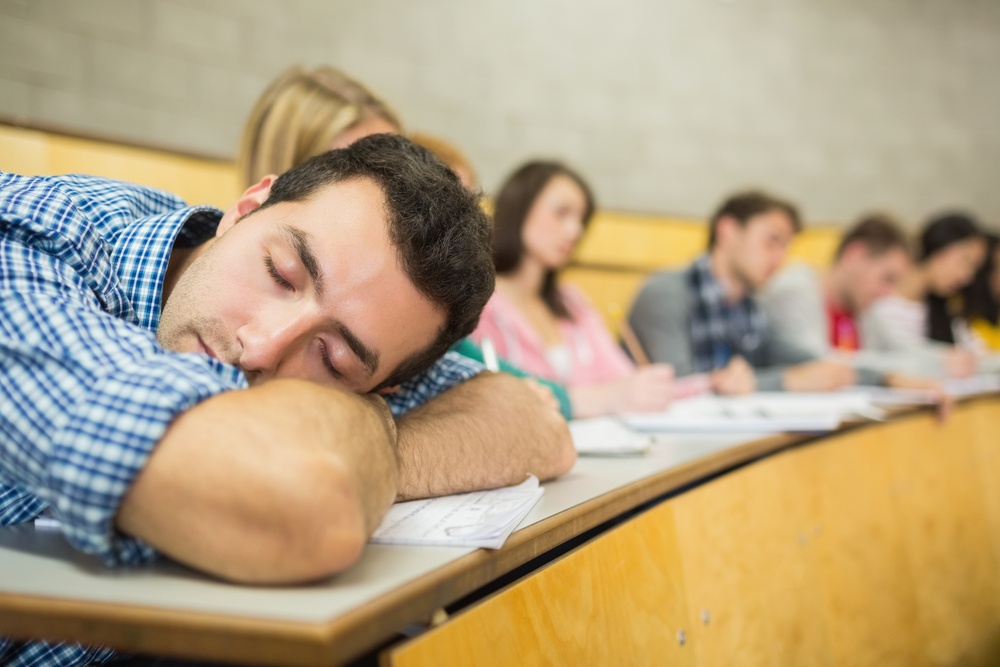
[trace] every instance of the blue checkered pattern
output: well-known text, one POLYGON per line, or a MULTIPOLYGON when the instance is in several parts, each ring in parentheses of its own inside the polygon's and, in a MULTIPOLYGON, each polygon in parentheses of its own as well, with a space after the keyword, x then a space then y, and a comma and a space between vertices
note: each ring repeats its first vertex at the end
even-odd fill
MULTIPOLYGON (((158 557, 152 547, 114 530, 113 519, 122 498, 174 416, 214 394, 247 387, 245 377, 234 368, 202 355, 169 352, 158 345, 154 333, 159 319, 162 285, 172 245, 194 246, 213 236, 222 212, 208 207, 189 207, 171 194, 131 184, 85 176, 32 178, 0 173, 0 526, 27 522, 47 508, 61 522, 64 535, 77 549, 98 555, 108 565, 145 563, 158 557)), ((426 374, 407 382, 389 401, 393 414, 400 415, 483 370, 479 364, 451 352, 426 374)), ((113 654, 107 650, 36 642, 20 644, 0 639, 0 663, 19 665, 73 665, 105 662, 113 654)))
POLYGON ((744 357, 750 365, 756 368, 765 364, 763 345, 767 330, 767 322, 762 311, 754 298, 750 296, 745 297, 735 304, 728 304, 722 287, 712 273, 708 255, 701 255, 687 271, 685 278, 688 286, 691 344, 693 356, 693 368, 695 372, 708 372, 725 366, 736 355, 744 357))

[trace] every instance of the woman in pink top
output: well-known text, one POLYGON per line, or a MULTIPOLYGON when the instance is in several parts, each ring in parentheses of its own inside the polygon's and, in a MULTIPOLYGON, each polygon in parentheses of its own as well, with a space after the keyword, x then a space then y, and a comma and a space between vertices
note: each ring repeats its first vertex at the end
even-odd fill
POLYGON ((653 411, 665 408, 672 397, 673 371, 669 365, 651 365, 637 368, 614 342, 594 308, 579 290, 558 283, 558 271, 567 264, 593 213, 594 205, 590 190, 580 177, 559 163, 531 162, 521 167, 507 180, 495 200, 493 249, 497 276, 497 288, 487 305, 472 338, 481 344, 487 338, 501 357, 529 373, 567 385, 576 417, 583 417, 634 411, 653 411))

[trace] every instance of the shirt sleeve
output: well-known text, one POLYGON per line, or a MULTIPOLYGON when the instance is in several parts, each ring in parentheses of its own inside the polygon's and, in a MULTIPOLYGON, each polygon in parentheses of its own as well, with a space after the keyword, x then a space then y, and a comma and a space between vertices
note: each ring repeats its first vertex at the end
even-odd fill
POLYGON ((61 522, 64 536, 79 550, 98 555, 108 565, 139 563, 156 558, 153 548, 114 529, 114 519, 123 497, 175 417, 211 395, 246 386, 241 373, 204 355, 173 353, 159 346, 153 333, 103 312, 96 300, 84 287, 69 280, 58 282, 58 290, 25 292, 0 286, 0 499, 0 525, 26 520, 44 503, 61 522))
POLYGON ((678 377, 694 373, 694 363, 689 326, 688 305, 683 276, 674 272, 655 276, 647 281, 640 291, 631 309, 628 319, 630 325, 643 350, 651 362, 672 364, 678 377))
POLYGON ((773 335, 778 339, 803 349, 817 358, 827 356, 829 352, 827 316, 822 299, 822 291, 816 273, 803 265, 791 266, 777 276, 761 296, 760 302, 764 309, 773 335))
POLYGON ((483 364, 450 350, 428 370, 403 383, 396 392, 386 396, 386 401, 394 417, 398 417, 424 404, 446 391, 476 376, 485 369, 483 364))

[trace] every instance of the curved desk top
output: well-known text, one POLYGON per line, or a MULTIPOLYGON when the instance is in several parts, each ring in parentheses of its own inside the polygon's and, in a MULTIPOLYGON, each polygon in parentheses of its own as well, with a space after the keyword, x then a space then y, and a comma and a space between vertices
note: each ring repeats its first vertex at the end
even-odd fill
MULTIPOLYGON (((342 663, 378 646, 410 624, 427 622, 432 613, 591 529, 646 503, 770 454, 828 436, 776 434, 763 437, 756 435, 676 435, 662 437, 647 456, 631 458, 582 458, 567 476, 545 484, 546 493, 501 550, 460 548, 369 545, 363 559, 348 572, 313 585, 290 587, 255 587, 229 584, 168 562, 145 568, 107 570, 96 560, 73 550, 57 531, 24 526, 0 530, 0 633, 10 636, 58 639, 113 646, 124 651, 208 659, 227 659, 248 663, 317 665, 342 663)), ((846 428, 879 428, 873 424, 846 428)))

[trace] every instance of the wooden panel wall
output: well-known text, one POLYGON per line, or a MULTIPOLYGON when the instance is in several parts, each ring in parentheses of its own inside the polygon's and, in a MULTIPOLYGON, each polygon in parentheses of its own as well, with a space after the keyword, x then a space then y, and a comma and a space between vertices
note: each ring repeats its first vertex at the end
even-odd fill
POLYGON ((946 425, 925 414, 841 434, 764 459, 678 496, 621 525, 427 633, 385 654, 384 662, 395 667, 416 667, 447 664, 478 665, 842 665, 994 665, 1000 662, 1000 447, 991 432, 1000 417, 1000 398, 963 405, 946 425))
POLYGON ((0 125, 0 170, 27 175, 51 175, 73 173, 83 173, 124 180, 162 189, 178 194, 190 204, 210 204, 225 209, 234 202, 242 190, 233 164, 228 162, 180 155, 164 151, 140 148, 16 127, 0 125))

